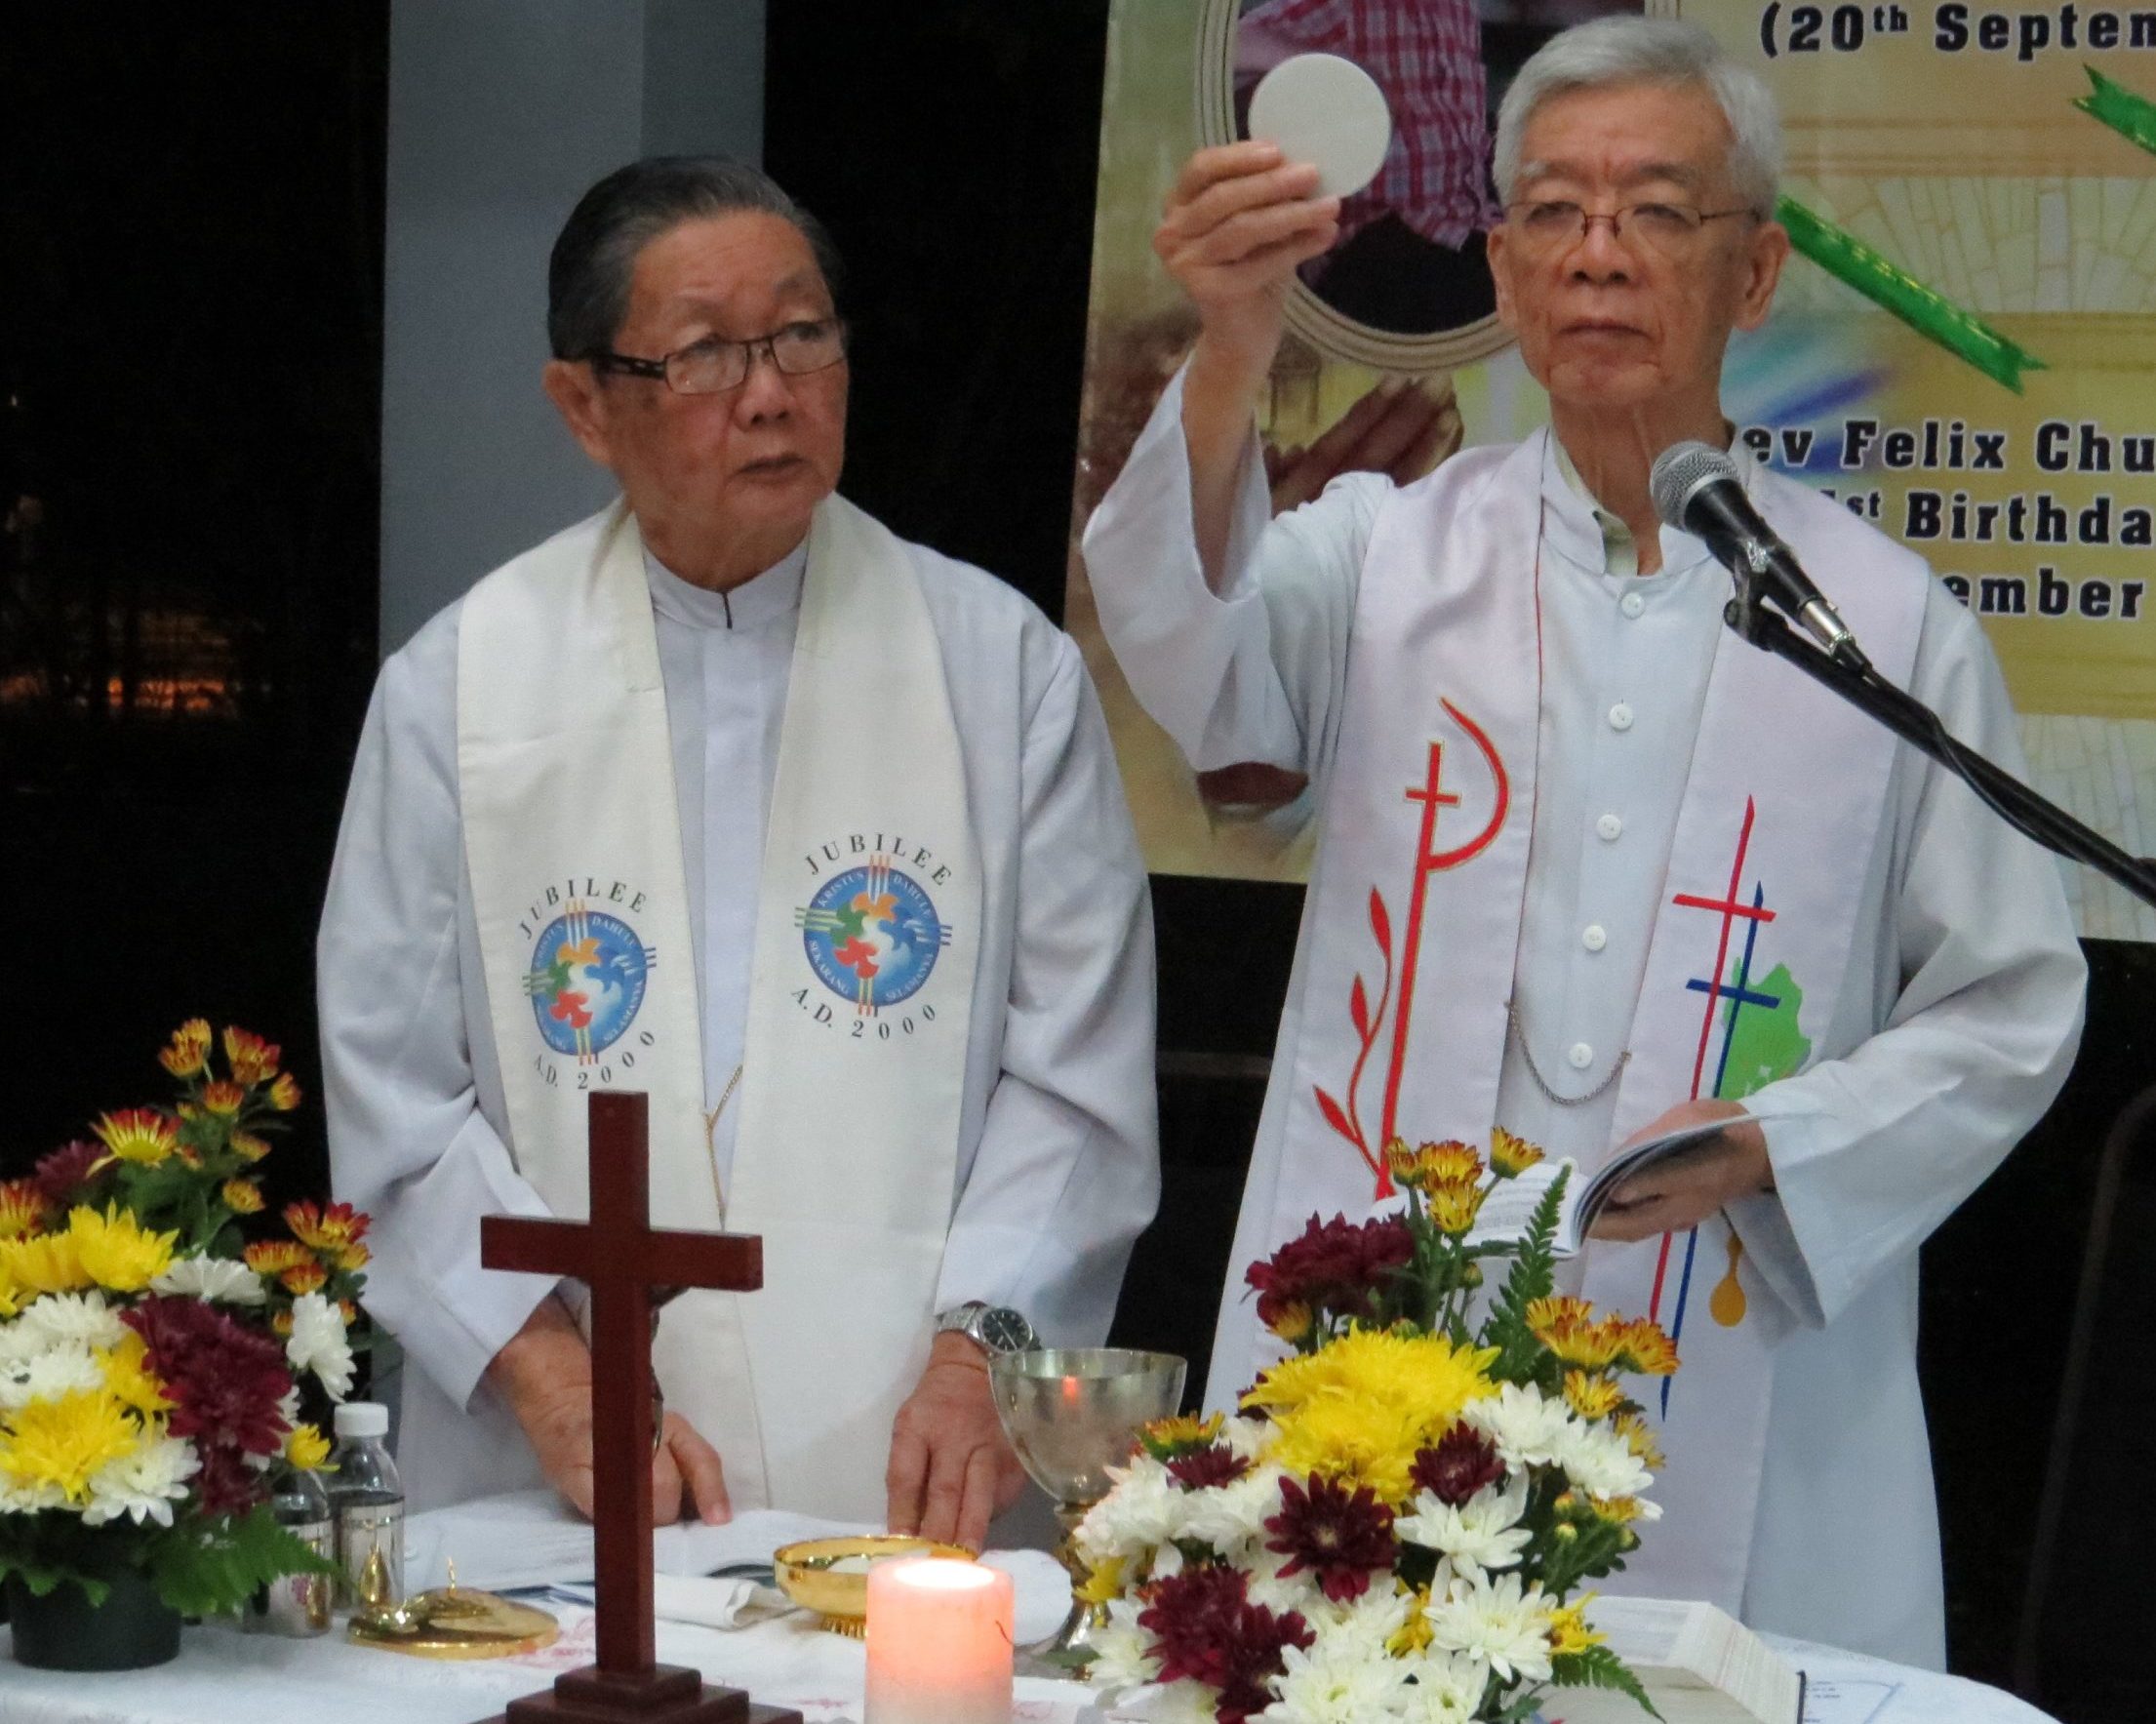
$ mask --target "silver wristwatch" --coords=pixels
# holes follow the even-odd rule
[[[1023,1314],[1009,1307],[992,1306],[975,1300],[938,1313],[936,1320],[937,1335],[955,1333],[966,1335],[992,1356],[1039,1348],[1039,1338]]]

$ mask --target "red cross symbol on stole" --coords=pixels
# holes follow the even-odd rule
[[[649,1224],[648,1097],[640,1093],[594,1091],[588,1099],[589,1223],[492,1215],[481,1219],[481,1257],[486,1267],[576,1277],[589,1286],[592,1306],[594,1534],[596,1577],[596,1663],[558,1677],[553,1689],[513,1701],[491,1724],[802,1724],[799,1712],[753,1705],[741,1691],[706,1686],[696,1668],[658,1664],[655,1640],[653,1513],[649,1480],[654,1442],[651,1385],[652,1298],[655,1287],[754,1291],[763,1284],[762,1242],[757,1236],[654,1229]]]
[[[1691,1089],[1691,1100],[1699,1099],[1705,1062],[1717,1005],[1744,989],[1743,978],[1735,991],[1723,983],[1734,924],[1740,918],[1749,922],[1754,933],[1759,925],[1776,920],[1776,912],[1765,908],[1760,902],[1746,903],[1739,899],[1742,873],[1756,816],[1755,801],[1748,796],[1727,895],[1720,901],[1688,894],[1677,894],[1672,901],[1675,905],[1719,912],[1722,920],[1711,982],[1703,987],[1706,998]],[[1777,1000],[1752,994],[1738,1003],[1778,1004]]]

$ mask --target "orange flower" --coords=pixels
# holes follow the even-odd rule
[[[1500,1178],[1516,1178],[1544,1159],[1545,1151],[1497,1125],[1493,1129],[1491,1164]]]
[[[330,1255],[338,1268],[349,1272],[360,1270],[371,1261],[371,1250],[363,1243],[354,1242]]]
[[[1674,1343],[1663,1330],[1651,1319],[1639,1318],[1626,1323],[1612,1325],[1617,1361],[1621,1369],[1649,1376],[1670,1376],[1679,1368],[1679,1358]]]
[[[207,1084],[202,1091],[201,1103],[212,1114],[226,1118],[235,1117],[246,1102],[247,1090],[239,1083],[220,1080]]]
[[[194,1076],[204,1071],[212,1035],[210,1026],[205,1020],[195,1019],[187,1022],[175,1031],[170,1045],[159,1053],[159,1061],[174,1077],[186,1078]]]
[[[249,1267],[263,1276],[275,1276],[301,1265],[315,1263],[313,1254],[303,1245],[288,1240],[257,1242],[246,1247],[243,1256]]]
[[[270,1152],[270,1144],[260,1137],[245,1133],[236,1133],[232,1136],[230,1147],[244,1159],[250,1162],[260,1161]]]
[[[225,1181],[221,1188],[221,1195],[224,1202],[234,1213],[248,1215],[260,1213],[264,1207],[264,1201],[259,1184],[253,1181],[235,1178]]]
[[[1484,1193],[1475,1180],[1448,1180],[1426,1183],[1422,1190],[1431,1221],[1446,1234],[1456,1237],[1463,1236],[1473,1228],[1483,1203]]]
[[[351,1300],[340,1300],[337,1303],[347,1329],[358,1321],[359,1313],[356,1305]]]
[[[289,1339],[293,1333],[295,1324],[290,1308],[277,1311],[271,1316],[271,1326],[274,1333],[281,1338]]]
[[[233,1079],[243,1085],[251,1088],[275,1076],[278,1072],[281,1048],[243,1028],[228,1026],[223,1033],[223,1045]]]
[[[1617,1413],[1624,1406],[1626,1398],[1621,1388],[1606,1377],[1575,1370],[1565,1373],[1563,1387],[1564,1398],[1575,1413],[1589,1422],[1599,1422]]]
[[[94,1128],[96,1136],[121,1160],[151,1166],[159,1164],[178,1147],[178,1135],[172,1121],[160,1112],[144,1108],[104,1115]]]
[[[1387,1146],[1388,1170],[1399,1183],[1427,1187],[1445,1183],[1461,1184],[1479,1181],[1484,1170],[1480,1155],[1466,1143],[1456,1140],[1423,1143],[1411,1151],[1403,1141],[1395,1139]]]
[[[316,1251],[335,1256],[363,1238],[370,1224],[370,1218],[354,1210],[348,1203],[339,1202],[322,1207],[308,1200],[290,1204],[282,1214],[295,1238]]]
[[[296,1297],[312,1292],[318,1292],[327,1282],[327,1273],[319,1263],[311,1261],[284,1270],[279,1278],[285,1289]]]
[[[1652,1470],[1660,1471],[1664,1464],[1664,1458],[1655,1433],[1643,1415],[1636,1413],[1621,1413],[1612,1423],[1612,1429],[1624,1438],[1633,1455]]]
[[[270,1084],[267,1094],[271,1104],[276,1110],[288,1112],[296,1109],[299,1104],[301,1098],[300,1088],[296,1079],[287,1071],[278,1074]]]
[[[22,1237],[44,1230],[45,1207],[43,1197],[34,1182],[24,1179],[0,1183],[0,1239]]]

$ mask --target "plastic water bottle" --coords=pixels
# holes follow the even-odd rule
[[[286,1575],[259,1589],[243,1618],[243,1627],[251,1631],[306,1638],[328,1632],[332,1623],[333,1586],[329,1577],[316,1574]],[[288,1466],[281,1469],[269,1503],[277,1523],[320,1557],[333,1558],[335,1549],[334,1522],[329,1497],[321,1481],[312,1473]]]
[[[401,1481],[386,1445],[389,1413],[379,1403],[353,1402],[336,1409],[334,1427],[338,1442],[332,1457],[328,1495],[335,1524],[336,1559],[339,1568],[339,1603],[348,1608],[396,1602],[404,1597],[404,1497]]]

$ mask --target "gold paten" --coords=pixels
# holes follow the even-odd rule
[[[352,1643],[432,1660],[475,1660],[499,1658],[539,1650],[559,1638],[559,1623],[548,1612],[488,1592],[458,1587],[452,1563],[448,1584],[397,1602],[377,1598],[363,1603],[349,1624],[348,1636]]]
[[[810,1540],[786,1545],[773,1553],[776,1584],[793,1603],[816,1614],[822,1628],[851,1638],[864,1638],[869,1568],[877,1562],[898,1558],[938,1558],[974,1560],[978,1551],[901,1534]]]

